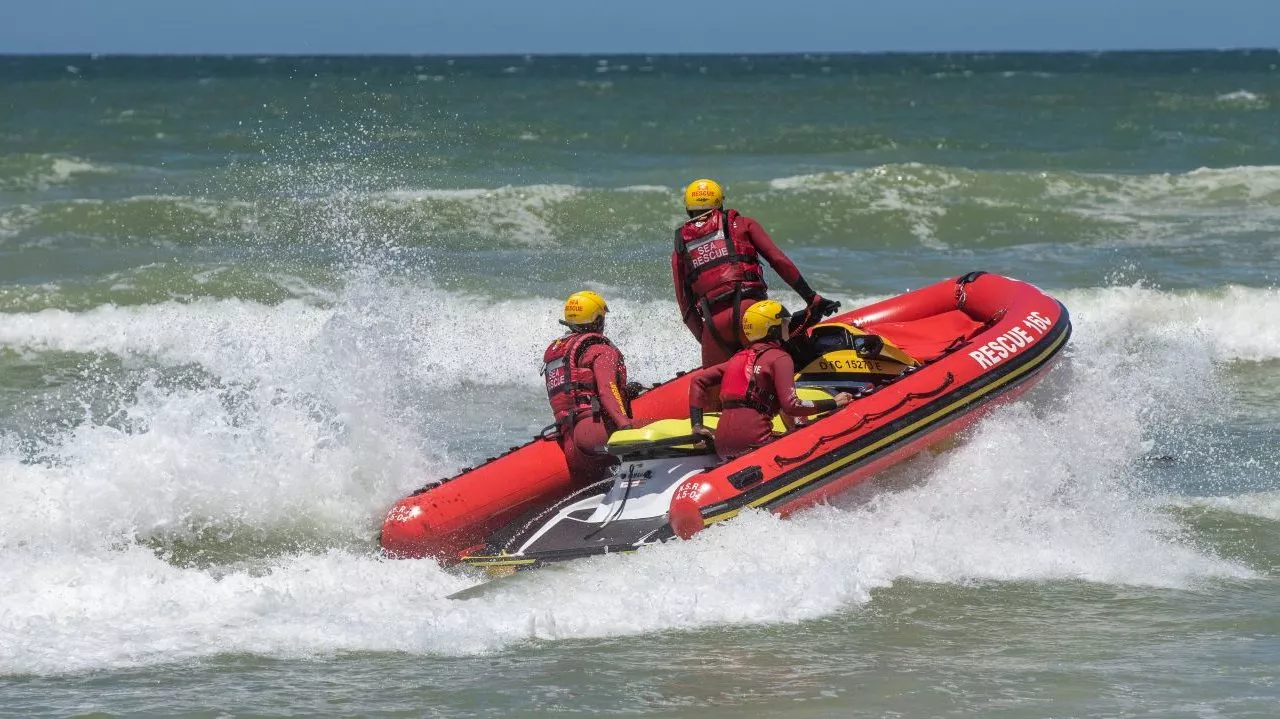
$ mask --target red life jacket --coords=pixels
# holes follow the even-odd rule
[[[725,409],[745,407],[753,409],[771,418],[780,411],[780,404],[771,382],[762,382],[761,371],[758,361],[767,351],[783,351],[779,346],[771,345],[754,344],[740,351],[730,358],[722,379],[720,396]]]
[[[734,225],[740,216],[735,209],[713,211],[706,215],[691,219],[680,226],[675,232],[675,250],[684,266],[686,279],[693,295],[692,303],[705,300],[712,304],[729,297],[736,292],[743,292],[746,297],[757,296],[763,298],[766,288],[763,278],[763,270],[755,248]]]
[[[548,397],[557,425],[572,427],[578,418],[578,413],[586,410],[597,416],[601,411],[599,393],[592,369],[578,365],[586,350],[592,346],[600,344],[612,346],[611,342],[602,334],[593,332],[583,332],[571,334],[553,341],[544,352],[544,366],[543,371]],[[618,364],[617,386],[621,388],[626,386],[626,365],[620,360]],[[630,415],[629,403],[624,396],[624,410]]]

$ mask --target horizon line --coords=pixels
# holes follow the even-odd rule
[[[1191,47],[1087,49],[1001,49],[997,50],[951,49],[927,50],[840,50],[836,51],[810,50],[761,52],[710,52],[702,51],[680,52],[505,52],[495,53],[473,52],[442,53],[336,52],[103,52],[86,51],[0,52],[0,58],[53,58],[57,57],[118,58],[151,58],[160,57],[201,58],[258,58],[267,57],[300,58],[522,58],[536,57],[547,58],[624,57],[768,57],[927,55],[1077,55],[1191,53],[1212,54],[1266,52],[1280,53],[1280,47],[1242,46],[1218,48]]]

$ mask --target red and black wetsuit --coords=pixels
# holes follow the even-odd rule
[[[690,387],[691,421],[699,425],[709,390],[717,384],[721,385],[720,396],[724,406],[715,434],[716,451],[722,459],[731,459],[766,443],[772,439],[772,418],[780,411],[791,416],[804,416],[836,409],[836,401],[827,399],[817,401],[801,400],[797,397],[794,381],[794,362],[777,341],[756,342],[734,355],[729,361],[700,370],[693,376]]]
[[[608,476],[613,463],[611,456],[595,454],[597,450],[605,445],[611,432],[632,427],[627,401],[623,394],[626,383],[626,369],[621,353],[601,334],[592,332],[572,333],[553,342],[544,353],[544,377],[559,433],[558,441],[564,452],[570,472],[576,484],[583,486]]]
[[[739,323],[743,312],[755,302],[767,298],[767,290],[760,261],[761,256],[809,305],[815,295],[794,264],[775,244],[757,221],[731,209],[713,211],[692,219],[677,228],[671,262],[676,296],[685,324],[701,343],[703,367],[707,367],[725,361],[742,346]],[[724,232],[725,225],[729,227],[728,237]]]

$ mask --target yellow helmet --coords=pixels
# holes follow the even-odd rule
[[[753,342],[766,338],[776,328],[780,328],[784,321],[790,319],[790,313],[778,302],[774,300],[763,300],[753,304],[744,312],[741,322],[743,334],[748,340]],[[781,330],[779,329],[778,334],[780,339]]]
[[[600,319],[608,312],[608,307],[603,297],[593,291],[579,291],[569,296],[565,303],[563,324],[572,327],[591,324]]]
[[[687,211],[705,211],[722,208],[724,201],[724,193],[722,187],[712,179],[697,179],[689,184],[684,193],[685,206]]]

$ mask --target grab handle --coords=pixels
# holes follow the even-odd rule
[[[711,438],[696,434],[685,435],[639,442],[631,442],[605,445],[609,454],[633,453],[647,450],[665,448],[689,444],[704,444],[709,450],[714,451],[714,442]]]

